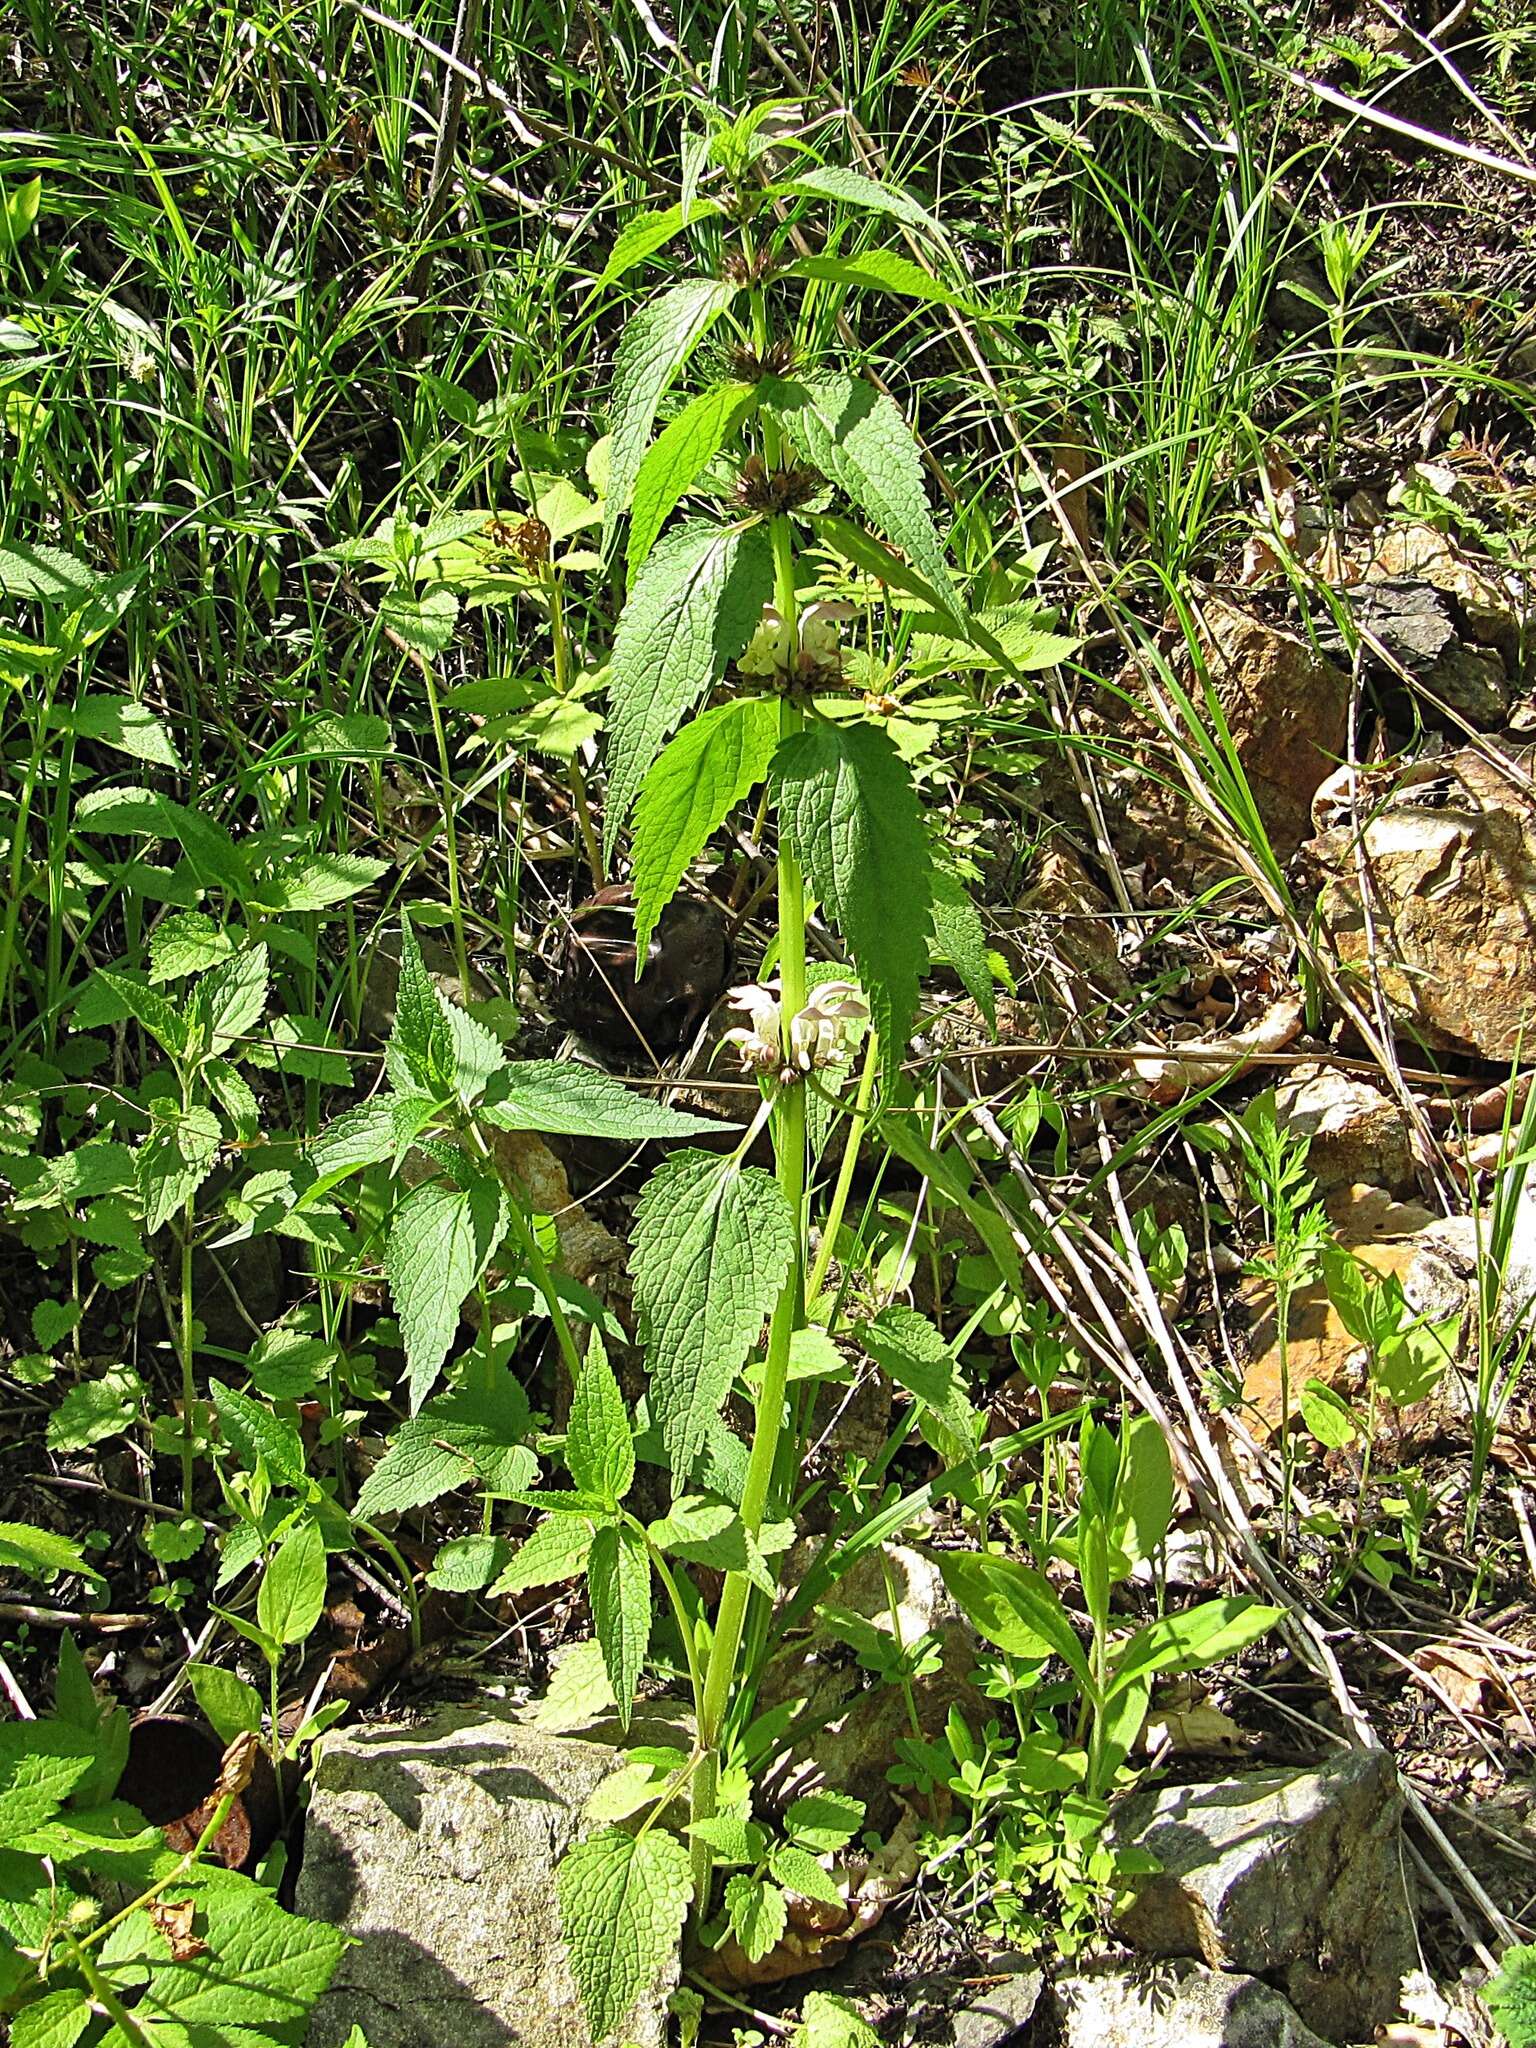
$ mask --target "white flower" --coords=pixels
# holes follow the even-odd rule
[[[830,981],[815,989],[805,1007],[792,1020],[790,1035],[792,1062],[803,1072],[846,1062],[852,1052],[856,1026],[868,1023],[869,1007],[856,985],[845,981]]]
[[[820,601],[807,607],[797,622],[800,665],[816,669],[836,667],[840,659],[839,620],[850,608]],[[738,663],[739,672],[747,676],[771,677],[785,673],[784,627],[775,606],[766,606],[762,620]]]
[[[723,1043],[737,1045],[744,1065],[750,1070],[763,1075],[777,1074],[782,1062],[781,1013],[778,998],[764,987],[753,984],[729,990],[729,1006],[745,1014],[750,1020],[747,1026],[735,1028],[724,1034]]]
[[[749,1024],[726,1032],[723,1042],[737,1046],[745,1067],[761,1076],[791,1079],[814,1070],[845,1063],[851,1053],[857,1028],[868,1021],[868,1005],[854,983],[832,980],[814,990],[804,1008],[792,1019],[789,1035],[789,1060],[785,1060],[781,1003],[775,990],[750,984],[730,991],[730,1006],[748,1016]]]

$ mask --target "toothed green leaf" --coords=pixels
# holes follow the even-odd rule
[[[845,939],[861,986],[868,996],[888,1076],[894,1076],[905,1051],[917,1005],[920,979],[927,965],[934,873],[919,802],[908,772],[886,732],[870,724],[837,726],[821,721],[782,742],[769,775],[783,829],[811,883]]]
[[[607,1828],[571,1848],[557,1872],[557,1889],[564,1935],[594,2041],[603,2042],[620,2030],[641,1995],[655,1986],[675,1952],[692,1889],[688,1851],[677,1839],[658,1827],[638,1837],[620,1828]]]
[[[623,333],[614,366],[606,518],[610,532],[614,521],[627,510],[660,402],[702,336],[736,295],[734,285],[704,278],[679,283],[656,297],[630,320]]]
[[[635,1299],[649,1366],[652,1419],[660,1425],[674,1477],[683,1482],[704,1445],[734,1377],[756,1343],[789,1270],[794,1251],[794,1220],[774,1178],[759,1168],[739,1168],[700,1151],[674,1153],[651,1177],[637,1206],[632,1251]]]
[[[903,550],[940,599],[957,630],[963,629],[964,611],[954,591],[924,486],[921,462],[910,431],[893,401],[864,380],[840,374],[812,380],[775,382],[766,396],[810,461],[857,506],[885,538]]]
[[[734,698],[696,717],[670,740],[646,776],[634,815],[632,873],[635,898],[637,955],[642,958],[654,929],[688,867],[735,805],[764,778],[778,741],[779,719],[776,705],[766,697]]]
[[[615,843],[652,764],[671,731],[697,705],[750,640],[773,593],[774,567],[768,534],[761,525],[736,530],[705,520],[688,520],[659,541],[642,568],[616,630],[609,672],[608,784],[604,820],[605,857],[610,860]]]

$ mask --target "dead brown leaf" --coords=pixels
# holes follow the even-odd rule
[[[173,1903],[162,1899],[151,1902],[146,1910],[151,1923],[168,1942],[174,1962],[191,1961],[207,1953],[207,1943],[192,1934],[195,1915],[195,1902],[189,1899]]]

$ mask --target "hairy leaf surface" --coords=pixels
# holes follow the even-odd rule
[[[789,1270],[794,1250],[794,1221],[775,1179],[762,1169],[733,1167],[704,1152],[675,1153],[651,1176],[636,1211],[633,1247],[634,1293],[649,1364],[652,1417],[660,1425],[673,1475],[683,1482],[704,1445],[734,1377],[758,1339]]]
[[[466,1189],[428,1183],[410,1189],[398,1206],[390,1229],[385,1262],[391,1297],[404,1339],[412,1412],[418,1410],[446,1358],[458,1326],[462,1303],[494,1254],[507,1227],[506,1198],[498,1183],[483,1177]]]
[[[778,740],[778,713],[773,701],[760,697],[734,698],[696,717],[671,739],[646,775],[635,813],[632,871],[636,908],[636,946],[641,960],[657,922],[688,867],[739,800],[764,779]]]
[[[639,1837],[621,1828],[608,1828],[575,1845],[563,1859],[556,1877],[563,1932],[594,2040],[603,2041],[620,2029],[640,1995],[655,1982],[675,1949],[692,1889],[688,1851],[677,1839],[658,1827]]]
[[[660,401],[701,337],[735,296],[735,286],[710,279],[691,279],[662,292],[628,322],[615,359],[606,519],[609,529],[620,515],[627,511]]]
[[[893,401],[864,380],[840,374],[801,382],[780,382],[772,388],[771,401],[812,462],[858,506],[885,537],[904,551],[941,600],[942,607],[960,631],[965,614],[954,591],[926,497],[920,459],[910,431]]]
[[[501,1129],[610,1139],[622,1142],[679,1139],[727,1128],[716,1120],[678,1111],[662,1100],[650,1098],[595,1069],[571,1062],[516,1061],[507,1063],[488,1090],[478,1112],[483,1120]]]
[[[728,381],[708,388],[691,400],[661,432],[644,456],[635,482],[626,555],[629,576],[633,581],[670,513],[698,479],[758,401],[755,386]]]
[[[770,774],[782,825],[811,883],[844,936],[880,1038],[887,1073],[893,1075],[903,1055],[916,1009],[921,976],[927,964],[933,890],[932,864],[918,800],[906,768],[886,732],[871,725],[836,726],[821,722],[782,742]]]
[[[647,559],[619,622],[610,667],[609,779],[605,810],[605,856],[611,860],[613,847],[650,767],[669,733],[698,703],[748,643],[773,592],[771,546],[765,528],[732,529],[706,520],[689,520],[670,532]]]
[[[597,1528],[588,1556],[587,1581],[593,1624],[616,1700],[621,1727],[628,1728],[635,1694],[651,1633],[650,1562],[644,1539],[631,1525],[609,1525]]]

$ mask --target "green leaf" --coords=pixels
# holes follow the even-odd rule
[[[774,569],[770,542],[765,527],[733,528],[691,519],[676,527],[654,548],[641,571],[617,626],[608,676],[610,702],[604,832],[608,860],[651,765],[671,731],[697,705],[750,640],[773,593]]]
[[[1140,1630],[1114,1652],[1110,1695],[1148,1675],[1197,1670],[1247,1647],[1283,1619],[1283,1609],[1261,1603],[1250,1595],[1212,1600],[1178,1614],[1167,1615]]]
[[[732,1128],[715,1120],[677,1111],[664,1101],[628,1088],[614,1077],[578,1063],[550,1061],[509,1062],[492,1083],[477,1112],[484,1121],[506,1130],[609,1139],[629,1143],[682,1138]]]
[[[965,612],[955,593],[925,493],[921,462],[913,438],[892,399],[861,379],[841,374],[815,380],[774,383],[768,400],[812,461],[867,517],[885,538],[904,551],[939,598],[942,610],[959,632],[964,630]]]
[[[168,1054],[175,1056],[187,1051],[189,1034],[186,1017],[163,996],[148,987],[136,977],[103,967],[93,977],[88,994],[95,999],[104,993],[115,999],[114,1014],[98,1019],[102,1022],[113,1022],[122,1015],[132,1016]],[[83,1004],[76,1004],[76,1023],[84,1029],[83,1018],[88,1015]]]
[[[960,637],[953,636],[939,617],[916,623],[908,660],[914,675],[925,676],[952,670],[1002,670],[1019,678],[1053,668],[1070,658],[1082,644],[1080,639],[1053,630],[1053,615],[1032,604],[1020,604],[976,614]]]
[[[305,1453],[298,1427],[245,1394],[214,1379],[209,1384],[224,1441],[234,1451],[243,1471],[254,1474],[259,1459],[264,1462],[269,1479],[284,1486],[302,1487],[305,1476]]]
[[[49,1417],[45,1439],[50,1450],[65,1452],[85,1450],[111,1436],[131,1428],[137,1420],[144,1387],[130,1367],[111,1367],[96,1380],[84,1381],[71,1388]]]
[[[254,1029],[266,1006],[269,984],[269,952],[264,942],[246,948],[208,972],[196,983],[189,1007],[193,1030],[208,1052],[220,1053]]]
[[[1483,1987],[1483,2000],[1510,2048],[1536,2048],[1536,1944],[1512,1944],[1502,1953],[1498,1973]]]
[[[1384,1340],[1370,1361],[1369,1372],[1379,1388],[1396,1407],[1403,1408],[1427,1398],[1442,1378],[1453,1356],[1460,1317],[1452,1317],[1439,1324],[1410,1323]]]
[[[782,1845],[775,1849],[770,1859],[770,1871],[780,1885],[800,1896],[834,1906],[840,1906],[844,1903],[842,1895],[832,1877],[809,1851],[793,1845]]]
[[[254,1688],[236,1674],[222,1667],[193,1662],[186,1668],[196,1702],[223,1744],[228,1745],[240,1733],[261,1731],[264,1713],[261,1697]]]
[[[594,1628],[613,1690],[622,1727],[628,1729],[635,1691],[643,1666],[651,1631],[650,1561],[643,1536],[628,1524],[599,1527],[592,1540],[587,1567],[587,1583]]]
[[[454,592],[441,583],[428,585],[419,592],[402,587],[391,589],[380,600],[378,609],[381,623],[414,651],[429,657],[442,653],[452,641],[458,618],[459,602]]]
[[[736,295],[736,286],[714,280],[694,279],[676,285],[652,299],[626,326],[615,360],[611,413],[608,490],[605,513],[607,531],[628,508],[660,401],[700,339]]]
[[[840,205],[850,205],[885,214],[940,240],[944,239],[939,223],[908,193],[842,166],[822,165],[800,174],[772,188],[777,193],[818,197]]]
[[[391,863],[378,858],[340,853],[307,855],[260,885],[259,907],[275,913],[324,912],[356,897],[388,873]]]
[[[216,1114],[206,1105],[195,1103],[184,1111],[173,1101],[161,1099],[151,1105],[152,1129],[135,1154],[135,1164],[144,1211],[144,1232],[151,1236],[190,1201],[215,1166],[222,1134]]]
[[[811,516],[811,522],[817,534],[832,551],[886,590],[894,589],[914,597],[935,613],[943,612],[944,601],[930,583],[903,558],[893,553],[881,540],[836,514],[817,513]]]
[[[291,1531],[274,1554],[265,1571],[257,1598],[257,1624],[270,1639],[285,1645],[301,1643],[316,1626],[324,1606],[327,1583],[327,1567],[323,1540],[318,1524],[308,1520]]]
[[[1114,1561],[1115,1578],[1128,1577],[1138,1563],[1151,1558],[1166,1538],[1172,1518],[1174,1499],[1174,1474],[1168,1444],[1159,1423],[1144,1414],[1129,1421],[1122,1432],[1111,1541],[1119,1555]]]
[[[342,1930],[285,1912],[266,1889],[234,1873],[201,1872],[188,1889],[198,1908],[193,1934],[206,1945],[206,1952],[182,1962],[172,1960],[167,1939],[137,1914],[122,1930],[132,1948],[124,1984],[144,1983],[134,2005],[135,2017],[160,2041],[177,2042],[262,2048],[270,2041],[300,2037],[309,2012],[329,1982],[349,1938]],[[110,1943],[99,1952],[104,1970],[112,1965]],[[145,1983],[142,1958],[151,1960]]]
[[[690,224],[716,216],[720,211],[719,203],[711,199],[695,197],[686,207],[681,201],[663,209],[646,210],[632,217],[617,237],[606,264],[596,280],[597,288],[614,283],[661,248]]]
[[[385,1269],[406,1352],[411,1409],[418,1410],[440,1371],[458,1328],[462,1305],[498,1248],[507,1227],[506,1198],[498,1183],[481,1175],[466,1189],[427,1182],[409,1190],[395,1211],[386,1248]]]
[[[530,1588],[563,1583],[585,1570],[593,1539],[593,1525],[589,1520],[575,1515],[553,1514],[538,1524],[507,1565],[491,1589],[492,1597],[519,1593]]]
[[[601,2043],[622,2027],[640,1996],[651,1989],[674,1955],[692,1889],[688,1851],[678,1840],[658,1827],[638,1837],[620,1828],[608,1828],[575,1845],[562,1860],[556,1878],[563,1932],[594,2040]]]
[[[787,1906],[783,1893],[777,1887],[745,1872],[738,1872],[728,1879],[725,1890],[725,1902],[730,1928],[750,1962],[757,1962],[769,1953],[783,1936],[787,1923]]]
[[[628,573],[632,582],[674,507],[691,488],[757,404],[756,386],[727,381],[697,394],[661,432],[646,453],[635,481],[626,556]]]
[[[771,1599],[775,1590],[775,1581],[761,1549],[744,1524],[738,1511],[727,1503],[686,1495],[674,1501],[666,1516],[651,1523],[647,1533],[656,1548],[713,1569],[744,1572]]]
[[[690,1823],[686,1831],[688,1835],[708,1842],[715,1852],[715,1860],[721,1864],[754,1865],[762,1861],[768,1846],[768,1836],[763,1828],[735,1813],[719,1812]]]
[[[599,1331],[594,1326],[590,1333],[586,1357],[572,1399],[565,1446],[566,1465],[578,1490],[594,1494],[615,1509],[624,1498],[634,1477],[635,1454],[628,1412]]]
[[[352,1173],[390,1158],[395,1148],[392,1098],[384,1096],[352,1108],[333,1120],[311,1140],[307,1156],[316,1176],[316,1183],[306,1191],[306,1197],[315,1200]]]
[[[1093,1689],[1089,1668],[1077,1635],[1056,1593],[1041,1573],[1012,1559],[967,1551],[942,1554],[938,1560],[945,1586],[982,1635],[1010,1655],[1034,1661],[1053,1653],[1062,1658],[1087,1690]]]
[[[1348,1403],[1323,1381],[1314,1378],[1308,1380],[1298,1402],[1303,1420],[1317,1442],[1327,1448],[1341,1449],[1356,1441],[1361,1432]]]
[[[95,2014],[89,1997],[81,1990],[66,1989],[49,1992],[18,2012],[11,2023],[10,2040],[13,2048],[72,2048],[92,2022]]]
[[[59,1722],[88,1736],[96,1750],[91,1770],[71,1790],[77,1815],[81,1808],[100,1806],[111,1799],[127,1760],[130,1736],[130,1718],[126,1710],[97,1694],[73,1635],[67,1632],[61,1636],[55,1688],[55,1712]]]
[[[788,266],[786,275],[895,294],[906,298],[960,308],[977,317],[980,311],[974,300],[947,287],[918,264],[889,250],[873,250],[854,255],[815,255],[802,258]]]
[[[646,774],[635,812],[632,857],[637,959],[644,960],[652,932],[687,868],[737,803],[765,777],[778,741],[779,721],[776,703],[765,697],[732,698],[693,719],[667,743]]]
[[[82,1730],[46,1721],[0,1725],[0,1844],[8,1842],[48,1821],[93,1766],[95,1745],[92,1737]]]
[[[97,741],[133,758],[184,773],[184,764],[163,721],[134,699],[122,696],[94,693],[78,699],[73,706],[57,714],[62,725],[78,737]]]
[[[769,776],[783,827],[809,880],[843,934],[880,1038],[888,1076],[894,1077],[904,1055],[927,962],[934,875],[921,810],[907,770],[886,732],[870,724],[840,726],[819,722],[782,742]]]
[[[60,1573],[77,1574],[99,1584],[101,1576],[87,1560],[81,1547],[70,1539],[27,1523],[0,1520],[0,1568],[20,1571],[44,1583]]]
[[[143,1535],[144,1548],[161,1563],[182,1563],[196,1555],[202,1549],[207,1533],[201,1519],[195,1516],[159,1519],[149,1524]]]
[[[880,1311],[862,1332],[865,1349],[886,1374],[907,1392],[941,1424],[959,1456],[969,1455],[981,1439],[982,1423],[965,1390],[957,1359],[935,1326],[916,1311],[895,1303]]]
[[[486,1588],[506,1559],[508,1546],[504,1537],[490,1534],[473,1534],[452,1540],[438,1547],[426,1582],[437,1590],[453,1594],[477,1593]]]
[[[453,1084],[453,1044],[446,1006],[426,969],[410,917],[401,916],[401,949],[394,1022],[385,1054],[390,1081],[401,1094],[415,1091],[441,1099],[451,1092]]]
[[[44,543],[15,541],[0,547],[0,591],[8,596],[41,601],[71,611],[92,600],[106,580],[99,572],[65,551]]]
[[[794,1841],[816,1853],[832,1853],[843,1847],[854,1836],[865,1816],[865,1803],[848,1795],[828,1790],[804,1794],[791,1803],[784,1815],[785,1827]]]
[[[156,984],[201,972],[231,957],[236,949],[237,935],[200,911],[185,911],[164,918],[150,935],[150,982]]]
[[[652,1419],[660,1425],[674,1477],[684,1483],[722,1407],[731,1383],[756,1342],[790,1269],[795,1247],[795,1222],[774,1177],[761,1169],[736,1167],[703,1152],[674,1153],[650,1178],[636,1210],[632,1250],[635,1301],[649,1366]]]
[[[994,988],[984,929],[977,908],[961,882],[945,869],[936,866],[932,872],[932,898],[933,952],[949,964],[994,1034],[997,1028]]]
[[[490,1387],[467,1387],[434,1399],[398,1430],[384,1459],[369,1475],[357,1499],[354,1516],[360,1523],[421,1506],[477,1479],[488,1492],[504,1497],[515,1496],[537,1478],[537,1462],[526,1441],[533,1427],[526,1394],[510,1372],[501,1368]]]
[[[589,1725],[613,1709],[616,1704],[600,1644],[593,1638],[577,1644],[561,1658],[552,1675],[548,1691],[529,1717],[530,1725],[547,1732],[566,1732]]]
[[[788,2044],[788,2048],[879,2048],[879,2038],[872,2027],[865,2022],[850,2001],[836,1995],[813,1991],[808,1994],[803,2004],[801,2022]]]

